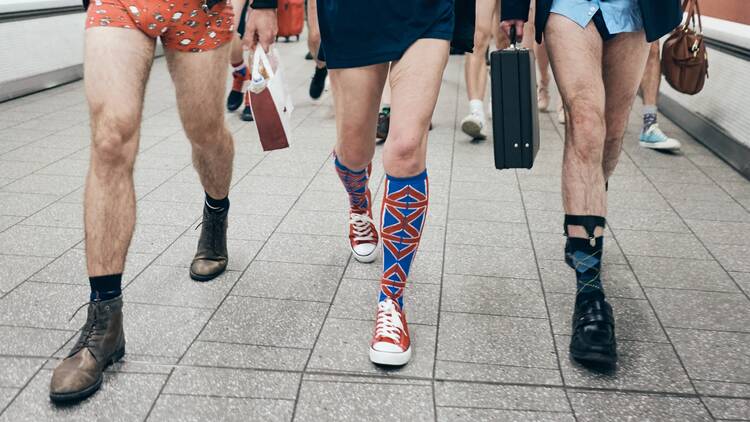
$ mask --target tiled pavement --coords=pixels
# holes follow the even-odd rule
[[[296,103],[292,149],[262,154],[252,125],[227,115],[237,143],[230,229],[230,270],[213,283],[190,282],[186,269],[195,246],[202,193],[190,164],[190,149],[178,122],[172,88],[162,59],[156,61],[149,86],[137,170],[138,224],[126,270],[126,327],[129,349],[124,361],[107,372],[102,391],[78,406],[55,409],[46,398],[51,371],[73,341],[84,314],[68,320],[86,299],[81,203],[83,179],[87,168],[89,127],[81,82],[75,83],[0,105],[0,420],[294,420],[589,421],[618,420],[688,421],[750,419],[750,183],[664,118],[661,127],[684,140],[684,154],[671,155],[640,149],[635,141],[639,117],[633,113],[623,156],[610,186],[610,225],[606,245],[605,282],[617,315],[621,360],[615,373],[593,373],[570,362],[566,353],[574,276],[563,263],[560,194],[561,128],[549,113],[541,115],[543,146],[533,171],[494,171],[490,142],[471,142],[455,128],[467,107],[460,58],[450,59],[430,138],[429,167],[432,194],[427,227],[406,295],[415,349],[411,364],[400,370],[386,370],[370,365],[367,355],[380,264],[362,265],[351,260],[345,243],[346,199],[329,159],[335,133],[330,96],[315,104],[305,97],[312,64],[303,61],[304,43],[281,45]],[[372,188],[381,188],[383,176],[379,145]]]

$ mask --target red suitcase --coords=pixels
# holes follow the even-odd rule
[[[295,36],[298,41],[304,26],[304,8],[305,10],[304,0],[279,0],[277,8],[278,29],[277,38],[285,36],[287,43],[291,36]]]

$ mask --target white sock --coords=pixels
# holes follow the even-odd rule
[[[470,112],[479,116],[480,116],[483,120],[485,115],[483,101],[478,99],[474,99],[469,101],[469,104]]]
[[[237,66],[233,66],[233,71],[235,71],[236,72],[241,70],[246,67],[246,65],[244,61],[239,65]]]

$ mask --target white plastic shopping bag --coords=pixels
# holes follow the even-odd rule
[[[275,65],[272,65],[271,61],[262,47],[258,46],[254,52],[252,68],[252,79],[248,88],[251,107],[261,143],[264,151],[288,148],[291,134],[289,126],[293,109],[291,98],[287,93],[283,81],[281,69],[277,56],[272,52]]]

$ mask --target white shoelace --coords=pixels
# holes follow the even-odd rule
[[[372,230],[373,225],[374,227],[374,221],[370,217],[365,214],[350,213],[350,219],[349,224],[353,227],[354,235],[355,235],[354,240],[359,242],[368,241],[374,241],[374,236]]]
[[[379,302],[376,327],[375,333],[376,337],[383,337],[392,339],[396,342],[400,342],[400,334],[403,330],[403,326],[401,322],[401,315],[397,308],[391,299],[387,298],[385,301]]]

